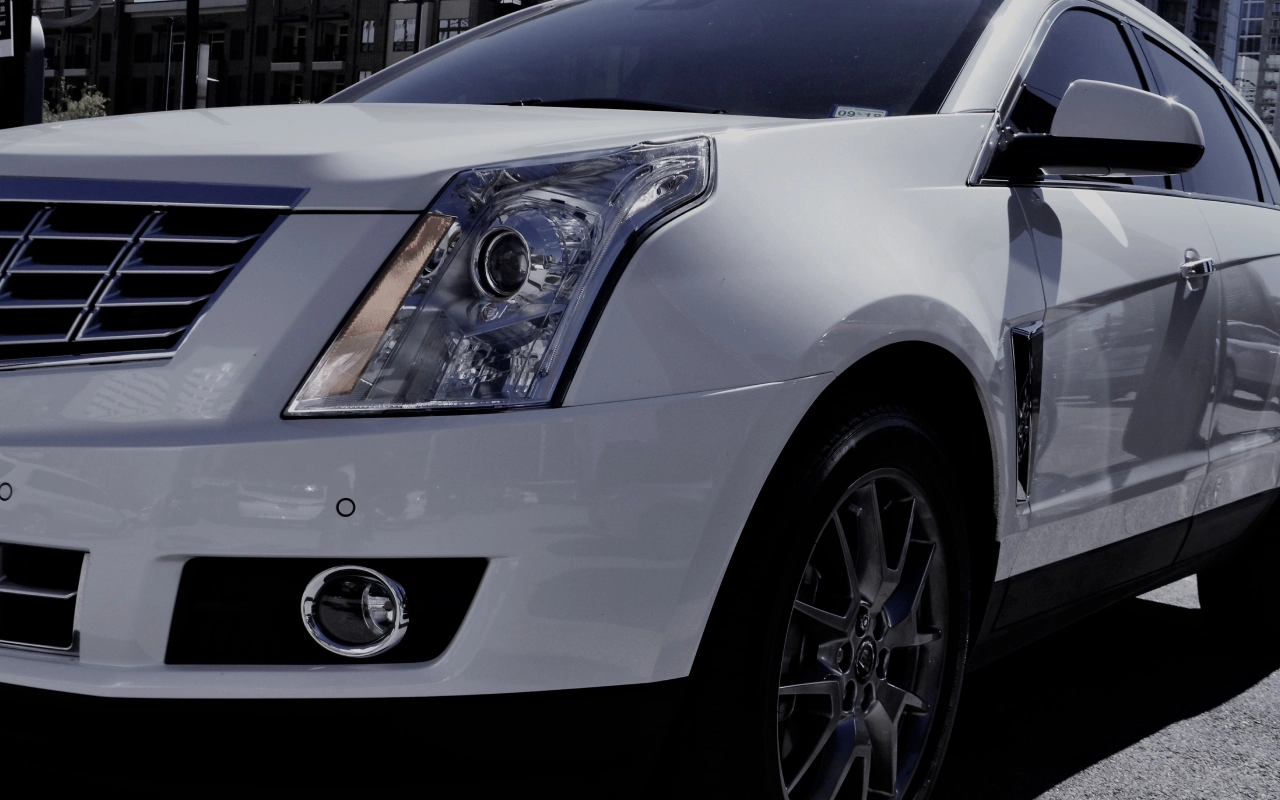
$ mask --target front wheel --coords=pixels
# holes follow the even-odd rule
[[[724,584],[695,667],[694,682],[699,724],[695,771],[701,773],[702,794],[794,800],[841,798],[920,800],[928,795],[940,766],[958,698],[968,641],[968,570],[965,531],[947,458],[925,425],[905,410],[890,408],[863,414],[839,428],[792,473],[797,479],[772,480],[744,533]]]

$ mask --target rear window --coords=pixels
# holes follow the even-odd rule
[[[687,110],[776,117],[813,118],[936,113],[974,45],[1001,0],[570,0],[536,7],[427,50],[422,55],[356,85],[333,99],[340,102],[563,105]]]

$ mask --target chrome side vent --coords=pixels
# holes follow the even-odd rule
[[[23,545],[1,544],[0,549],[0,646],[68,653],[76,650],[75,612],[84,558],[83,552]]]
[[[175,349],[185,333],[279,216],[279,210],[224,207],[175,207],[87,203],[0,202],[0,368],[91,357],[167,355]]]

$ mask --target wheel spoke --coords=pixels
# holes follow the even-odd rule
[[[942,632],[936,628],[918,629],[914,615],[904,623],[889,629],[881,642],[882,646],[892,651],[900,648],[921,646],[938,641],[942,638]]]
[[[897,587],[886,603],[884,608],[890,627],[895,627],[914,615],[919,606],[936,546],[929,542],[908,540],[904,549],[904,556]]]
[[[928,711],[928,705],[917,696],[886,681],[879,684],[877,691],[877,699],[868,711],[866,717],[870,737],[872,741],[871,780],[874,790],[893,796],[897,790],[898,769],[899,765],[898,752],[900,721],[904,713],[919,713]]]
[[[834,731],[827,757],[829,764],[823,774],[822,779],[809,794],[810,800],[830,800],[836,797],[846,780],[853,765],[859,760],[868,761],[872,754],[871,741],[865,725],[857,718],[849,718],[839,724]],[[864,763],[861,773],[862,784],[858,798],[867,798],[867,780],[869,771]]]
[[[863,600],[870,604],[873,614],[877,613],[894,588],[895,583],[888,567],[878,495],[875,483],[871,482],[854,492],[854,504],[851,508],[857,516],[858,544],[855,555],[857,583]]]
[[[797,599],[794,603],[794,610],[804,617],[843,635],[847,634],[851,628],[852,622],[851,615],[841,616],[818,608]]]
[[[841,697],[839,684],[831,679],[823,681],[779,686],[779,695],[826,695],[830,702],[830,716],[823,732],[792,778],[786,781],[786,789],[789,794],[803,778],[813,764],[817,761],[836,730],[840,720],[840,707]]]
[[[841,550],[844,568],[847,578],[849,596],[851,600],[851,605],[856,605],[860,595],[858,583],[858,576],[853,554],[844,525],[840,517],[839,508],[831,517],[831,521],[834,525],[835,531]]]
[[[832,699],[833,715],[838,706],[840,697],[840,688],[838,683],[832,680],[818,681],[783,685],[779,686],[779,695],[826,695]]]

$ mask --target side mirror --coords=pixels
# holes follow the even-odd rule
[[[1108,177],[1177,174],[1193,169],[1204,153],[1204,136],[1195,112],[1182,104],[1151,93],[1111,83],[1079,79],[1069,86],[1057,109],[1049,134],[1002,133],[988,176],[1015,179],[1034,179],[1046,174],[1077,176]]]

